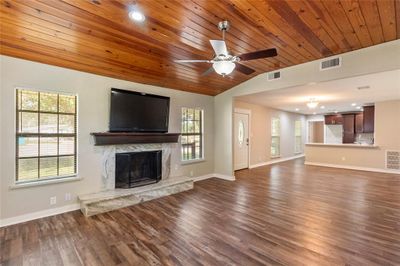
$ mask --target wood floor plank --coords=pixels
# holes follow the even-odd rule
[[[400,265],[400,176],[396,175],[310,166],[304,166],[302,158],[293,161],[236,172],[237,181],[231,182],[213,178],[196,183],[193,190],[169,196],[119,210],[87,218],[77,211],[6,227],[0,229],[0,265],[291,265]]]

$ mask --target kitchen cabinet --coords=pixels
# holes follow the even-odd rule
[[[343,120],[343,143],[354,143],[355,139],[355,114],[344,114],[343,116],[342,114]]]
[[[325,125],[334,125],[339,124],[339,125],[343,123],[343,119],[341,115],[325,115]]]
[[[375,117],[374,106],[366,106],[362,108],[364,108],[363,117],[363,133],[373,133],[374,131],[374,119]]]
[[[363,133],[364,131],[364,125],[363,127],[364,121],[364,117],[363,113],[357,113],[355,116],[355,132],[358,133]]]

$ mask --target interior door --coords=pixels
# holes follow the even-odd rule
[[[242,113],[236,113],[235,111],[234,116],[234,170],[244,169],[249,167],[249,115]]]
[[[324,121],[309,121],[308,126],[308,142],[311,143],[324,143]]]

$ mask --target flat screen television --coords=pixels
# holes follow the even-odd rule
[[[109,127],[111,132],[168,132],[169,110],[170,98],[162,96],[155,95],[138,92],[124,90],[112,88],[111,93],[110,122]]]

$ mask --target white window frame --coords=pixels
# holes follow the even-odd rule
[[[201,153],[199,158],[191,159],[185,159],[183,158],[182,149],[182,136],[185,135],[193,135],[190,133],[185,133],[181,132],[180,149],[180,157],[181,165],[196,163],[205,161],[205,151],[204,136],[204,132],[205,122],[204,124],[205,118],[205,111],[203,108],[199,107],[185,107],[185,106],[181,108],[181,114],[180,112],[181,118],[181,128],[184,121],[183,118],[183,110],[186,109],[200,110],[201,114],[201,123],[200,142],[200,147]]]
[[[304,151],[302,149],[303,143],[303,125],[302,120],[298,119],[296,121],[295,119],[294,130],[294,139],[295,137],[294,144],[294,153],[296,154],[300,154]],[[300,135],[298,136],[296,134],[296,124],[299,123],[300,125]],[[297,140],[299,136],[300,142],[299,146],[298,144],[297,146]],[[295,149],[298,147],[301,149],[299,150]]]
[[[79,98],[77,93],[70,92],[57,90],[53,89],[41,89],[26,87],[18,86],[14,88],[14,135],[14,143],[17,143],[18,139],[17,124],[17,116],[19,111],[17,103],[17,94],[18,90],[25,90],[37,92],[48,93],[52,93],[56,94],[74,96],[76,97],[75,104],[75,113],[76,123],[75,128],[76,132],[75,155],[75,173],[67,175],[41,178],[29,180],[17,181],[17,174],[18,171],[17,166],[17,150],[13,153],[15,154],[13,182],[10,186],[10,189],[15,189],[29,187],[40,186],[50,184],[67,182],[83,180],[79,175],[79,111]],[[18,147],[16,144],[15,146],[16,150]]]
[[[277,158],[281,157],[281,142],[280,144],[281,136],[281,122],[279,117],[272,117],[271,120],[271,139],[270,146],[271,144],[270,158]],[[279,154],[272,154],[272,151],[273,139],[276,138],[278,139],[278,146]],[[274,120],[278,120],[279,122],[278,135],[273,135],[273,128]]]

